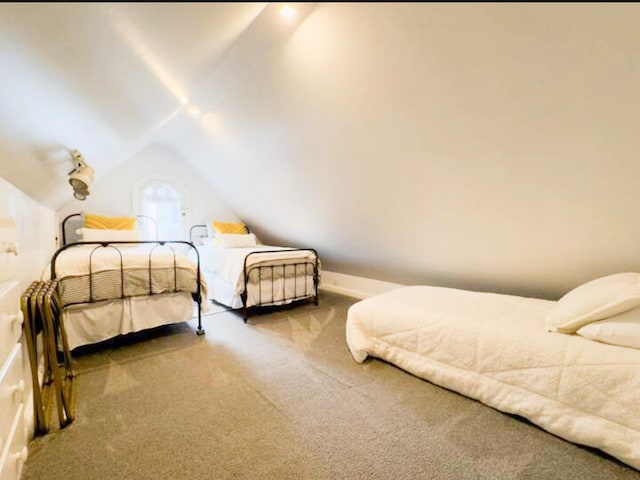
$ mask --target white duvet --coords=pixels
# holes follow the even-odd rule
[[[546,332],[545,316],[556,302],[537,299],[443,288],[419,286],[403,288],[361,301],[350,308],[346,328],[347,341],[353,357],[360,363],[369,355],[383,359],[436,384],[454,390],[500,410],[522,416],[550,432],[570,441],[601,449],[636,468],[640,468],[640,350],[603,344],[574,335]]]
[[[186,321],[193,317],[193,299],[190,291],[181,291],[154,295],[138,295],[125,298],[117,298],[69,306],[63,309],[63,318],[70,348],[102,341],[120,335],[168,324]],[[159,270],[174,268],[174,254],[170,248],[146,244],[133,246],[129,245],[116,245],[119,251],[109,247],[96,249],[90,261],[90,253],[96,246],[80,246],[67,249],[60,253],[56,262],[56,277],[61,280],[71,277],[83,277],[100,272],[117,271],[122,267],[124,271],[148,271],[151,248],[151,265],[154,282],[158,281],[155,275]],[[187,273],[191,285],[195,285],[195,277],[197,273],[197,264],[185,255],[180,253],[177,246],[175,256],[175,265],[178,269]],[[146,292],[148,283],[146,273],[142,282],[134,282],[134,289],[141,288]],[[206,297],[206,284],[201,277],[201,294]],[[201,304],[202,312],[208,309],[204,300]],[[100,285],[98,281],[93,291],[100,291]],[[49,267],[42,275],[48,279]]]
[[[187,321],[193,317],[193,300],[188,292],[177,292],[150,296],[133,297],[102,301],[91,304],[74,305],[64,309],[62,314],[70,350],[80,346],[100,342],[117,336],[165,325]]]
[[[315,256],[311,251],[301,250],[293,250],[287,247],[281,247],[262,245],[249,247],[237,248],[208,247],[200,249],[202,269],[222,278],[226,282],[236,287],[236,291],[240,293],[243,287],[243,277],[244,261],[248,254],[258,252],[276,251],[271,253],[264,253],[259,256],[250,256],[246,266],[267,265],[274,263],[280,264],[294,263],[304,259],[315,262]]]
[[[317,259],[312,251],[302,250],[295,250],[288,247],[281,247],[264,245],[236,248],[224,248],[207,245],[198,248],[201,267],[207,281],[210,297],[218,302],[233,308],[238,308],[242,307],[241,295],[244,290],[244,261],[249,253],[275,251],[270,253],[248,256],[247,267],[263,265],[284,265],[296,263],[306,260],[313,262]],[[299,280],[297,284],[289,280],[283,285],[280,275],[281,271],[280,267],[275,267],[274,275],[276,280],[274,289],[276,293],[274,304],[287,303],[283,301],[278,301],[278,296],[284,287],[286,297],[290,298],[314,294],[314,287],[312,275],[305,275],[304,267],[297,267]],[[259,293],[258,288],[250,288],[247,303],[251,306],[259,303]],[[271,282],[264,279],[263,284],[264,295],[268,297],[271,293]],[[304,276],[307,276],[306,291],[305,289]],[[286,273],[290,276],[292,267]],[[256,283],[255,278],[251,280]]]
[[[174,253],[169,247],[158,246],[151,252],[154,245],[145,244],[140,246],[126,245],[114,245],[117,249],[110,247],[98,248],[90,258],[91,252],[96,246],[80,246],[67,249],[60,253],[56,261],[56,278],[62,278],[72,276],[88,275],[90,270],[94,273],[111,270],[119,270],[122,261],[123,269],[149,269],[150,251],[151,253],[151,265],[153,269],[166,268],[174,268]],[[175,260],[177,267],[197,272],[197,266],[186,256],[176,251]],[[49,275],[48,269],[44,274]],[[122,252],[122,257],[118,251]]]

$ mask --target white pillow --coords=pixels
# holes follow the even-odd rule
[[[607,319],[593,322],[579,329],[577,333],[582,336],[594,340],[610,344],[640,349],[640,308],[636,308]]]
[[[98,229],[80,228],[75,232],[80,235],[81,241],[95,242],[108,241],[140,241],[140,233],[136,230],[122,230]]]
[[[547,316],[546,321],[548,330],[563,333],[574,333],[582,327],[594,321],[605,319],[640,306],[640,273],[629,272],[610,275],[593,280],[582,285],[569,292],[559,300]]]
[[[257,246],[256,238],[254,234],[218,234],[218,238],[220,239],[220,246],[223,248],[231,248],[246,247]]]

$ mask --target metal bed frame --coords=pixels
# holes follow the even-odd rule
[[[120,299],[128,298],[125,294],[124,265],[122,253],[117,246],[120,245],[156,245],[149,252],[148,268],[149,280],[149,296],[161,294],[159,293],[154,293],[151,285],[152,267],[152,253],[158,247],[167,247],[172,251],[173,255],[174,285],[173,290],[162,293],[174,293],[178,292],[177,285],[177,274],[176,253],[172,245],[185,245],[194,250],[196,255],[196,292],[192,293],[194,300],[198,306],[198,322],[196,331],[197,335],[205,335],[202,325],[201,307],[202,303],[200,257],[198,250],[193,243],[181,240],[153,240],[131,241],[98,241],[88,242],[82,241],[78,242],[66,243],[66,225],[69,219],[81,215],[77,213],[67,216],[62,222],[62,234],[63,244],[54,254],[51,261],[51,280],[56,280],[56,262],[60,254],[64,251],[71,248],[87,245],[95,245],[89,256],[89,302],[82,303],[93,303],[93,283],[92,260],[94,253],[98,250],[104,248],[113,248],[118,252],[120,259],[120,276],[121,282]]]
[[[282,250],[267,250],[246,254],[243,265],[243,290],[241,294],[242,306],[242,316],[245,323],[247,322],[250,308],[270,307],[279,306],[274,299],[275,295],[274,274],[278,269],[282,268],[282,297],[277,302],[283,302],[282,306],[307,300],[313,300],[315,306],[319,304],[318,294],[319,278],[319,257],[317,251],[311,248],[298,248],[289,250],[285,252],[300,251],[306,251],[314,253],[315,261],[303,260],[292,263],[264,265],[248,265],[249,257],[258,257],[264,254],[280,253]],[[253,274],[254,280],[257,276],[258,286],[258,303],[248,308],[248,286]],[[265,269],[270,272],[271,285],[271,300],[263,303],[262,273]],[[304,279],[305,287],[303,296],[297,296],[297,277],[300,267],[304,268]],[[194,235],[194,229],[207,229],[207,225],[199,224],[190,227],[190,240],[193,245],[199,239],[208,238],[208,235]],[[286,285],[291,276],[287,276],[287,269],[293,270],[294,295],[290,298],[286,298]],[[314,290],[313,295],[307,295],[307,275],[311,266],[313,274]],[[249,227],[245,225],[249,233]]]
[[[61,226],[62,244],[63,246],[67,244],[67,224],[72,218],[77,217],[82,217],[82,213],[75,213],[69,215],[63,219]],[[152,217],[145,215],[135,215],[136,218],[139,224],[140,220],[149,221],[153,224],[155,232],[155,238],[157,241],[158,233],[158,228],[156,220]]]

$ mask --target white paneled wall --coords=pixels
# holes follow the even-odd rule
[[[32,281],[39,279],[56,247],[56,218],[52,210],[37,202],[0,177],[0,225],[6,226],[15,223],[15,228],[0,228],[0,287],[0,480],[18,480],[27,454],[27,443],[33,431],[33,405],[27,349],[21,335],[20,296]],[[7,252],[3,239],[10,239],[13,252]]]
[[[0,252],[0,283],[9,280],[19,280],[25,285],[38,278],[49,260],[56,247],[57,224],[55,214],[53,210],[40,204],[19,190],[4,179],[0,177],[0,218],[9,217],[15,221],[17,226],[17,238],[19,254],[15,255],[10,253]]]

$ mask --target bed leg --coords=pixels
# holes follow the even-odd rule
[[[313,279],[314,281],[314,291],[315,295],[314,298],[314,302],[315,306],[319,306],[319,277],[317,261],[317,252],[316,254],[316,263],[314,267]]]
[[[245,288],[241,295],[242,303],[242,314],[243,320],[246,325],[248,317],[247,296],[247,278],[245,275]]]
[[[201,336],[205,334],[205,331],[202,326],[201,313],[201,304],[202,300],[200,296],[197,303],[199,305],[197,306],[198,312],[198,325],[196,330],[197,336]]]

